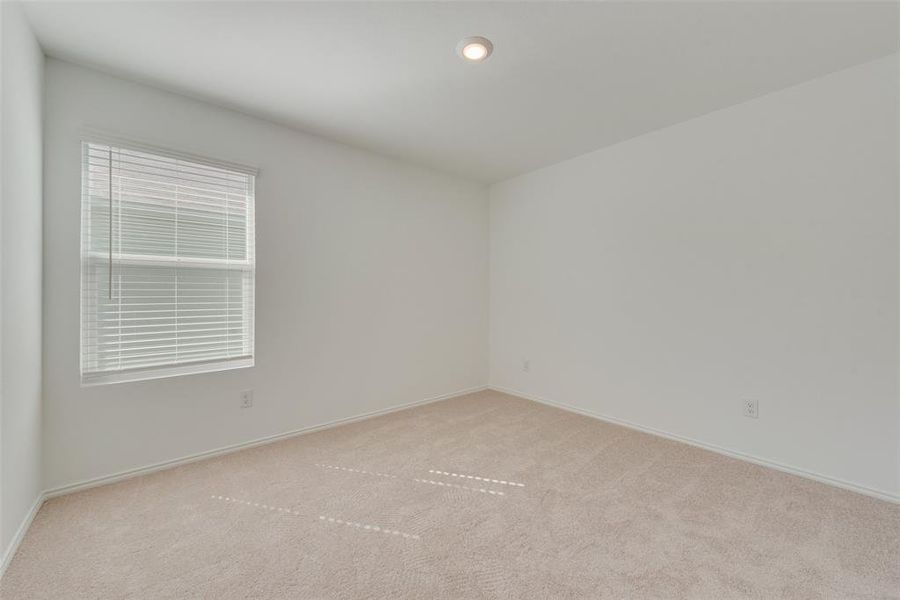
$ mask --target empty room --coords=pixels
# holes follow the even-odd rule
[[[549,599],[900,599],[900,3],[893,1],[189,1],[0,1],[0,596],[1,600],[166,599]]]

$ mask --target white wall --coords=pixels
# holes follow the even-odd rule
[[[898,394],[898,59],[895,55],[821,78],[497,184],[491,188],[491,385],[768,460],[900,498],[900,407]],[[740,400],[756,398],[761,408],[759,420],[742,417]],[[530,372],[523,372],[522,360],[530,359]]]
[[[50,59],[46,77],[44,414],[46,487],[53,488],[260,437],[483,385],[487,381],[487,205],[484,187],[303,134],[220,108]],[[897,56],[847,70],[498,184],[491,189],[491,384],[891,494],[900,494],[900,402],[898,398],[898,235]],[[254,369],[89,388],[78,386],[79,131],[88,125],[148,142],[261,167],[257,191],[257,365]],[[740,416],[741,398],[760,400],[760,420]],[[239,410],[238,391],[253,388],[256,407]]]
[[[0,2],[0,19],[2,23],[2,91],[0,103],[0,129],[2,140],[0,179],[0,314],[0,558],[4,557],[13,539],[41,492],[41,326],[42,110],[44,57],[17,3]]]
[[[488,203],[485,187],[313,137],[231,111],[50,59],[46,76],[44,377],[46,480],[50,488],[405,403],[487,384]],[[79,288],[80,131],[86,125],[162,146],[257,166],[257,216],[256,364],[255,368],[137,383],[84,388],[78,386]],[[255,408],[239,410],[239,392],[255,389]]]

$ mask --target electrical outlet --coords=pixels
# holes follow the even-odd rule
[[[530,372],[530,360],[526,359],[524,359],[522,363],[522,368],[523,372]]]
[[[750,418],[758,418],[759,414],[758,407],[758,401],[754,399],[746,399],[742,401],[743,409],[743,415]]]
[[[251,408],[253,405],[253,390],[246,390],[241,393],[241,405],[240,405],[242,409]]]

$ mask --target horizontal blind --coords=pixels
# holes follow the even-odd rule
[[[84,382],[102,380],[113,374],[152,372],[189,365],[252,361],[254,344],[254,175],[214,165],[137,149],[87,142],[83,143],[81,372]]]

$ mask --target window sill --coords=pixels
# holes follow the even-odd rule
[[[109,372],[102,372],[82,374],[81,379],[81,387],[89,387],[111,384],[144,381],[196,374],[216,372],[250,367],[254,366],[254,358],[251,356],[234,359],[175,365],[170,365],[147,368]]]

